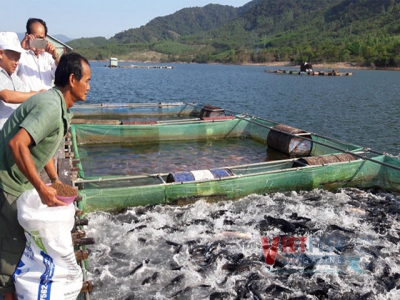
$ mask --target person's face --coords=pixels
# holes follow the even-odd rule
[[[17,52],[10,50],[0,50],[0,65],[11,77],[11,74],[15,72],[18,65],[21,54]]]
[[[35,22],[31,24],[30,29],[30,35],[31,35],[36,38],[40,38],[45,39],[46,37],[45,31],[45,27],[39,22]]]
[[[30,29],[30,35],[32,35],[36,40],[36,38],[45,39],[46,37],[45,31],[45,27],[39,22],[35,22],[31,24]],[[39,49],[34,51],[36,55],[39,53],[44,52],[44,50],[43,49]]]
[[[89,90],[90,90],[90,84],[89,84],[91,77],[91,73],[90,66],[88,65],[84,62],[82,62],[83,77],[79,81],[74,78],[72,80],[71,85],[72,89],[71,93],[75,99],[74,103],[75,102],[80,101],[85,101]]]

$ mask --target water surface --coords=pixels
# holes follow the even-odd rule
[[[91,213],[87,235],[96,239],[89,261],[90,275],[95,285],[92,299],[345,299],[399,299],[400,273],[399,251],[400,231],[399,217],[400,207],[399,195],[382,191],[347,189],[330,192],[316,189],[311,191],[250,195],[239,200],[208,203],[201,201],[185,206],[154,206],[134,208],[117,215],[106,213]],[[242,66],[171,64],[174,69],[106,69],[103,63],[92,63],[92,88],[88,97],[88,103],[193,101],[220,106],[238,112],[245,112],[295,127],[396,155],[400,153],[400,141],[397,128],[399,115],[398,97],[400,93],[399,72],[386,71],[340,70],[341,72],[352,71],[354,76],[346,77],[281,75],[264,73],[265,66]],[[273,267],[266,264],[260,237],[266,237],[270,242],[279,239],[277,260]]]

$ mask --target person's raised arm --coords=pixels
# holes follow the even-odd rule
[[[28,132],[22,127],[18,132],[9,142],[9,146],[13,155],[16,164],[22,173],[29,181],[34,187],[37,191],[41,199],[42,203],[51,206],[63,206],[66,204],[56,198],[56,190],[45,184],[41,179],[37,171],[32,157],[29,148],[29,146],[34,144],[34,141]]]
[[[35,39],[33,35],[28,35],[30,34],[25,33],[24,39],[21,42],[21,47],[26,50],[29,50],[30,48],[30,41]]]
[[[55,62],[55,63],[57,67],[60,59],[60,58],[54,45],[50,42],[48,42],[48,43],[45,50],[47,52],[51,55]]]

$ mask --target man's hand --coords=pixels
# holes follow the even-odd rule
[[[33,35],[29,35],[26,33],[24,38],[21,43],[21,47],[26,50],[29,50],[30,48],[30,41],[34,39]]]
[[[38,188],[38,193],[41,199],[42,203],[50,207],[57,206],[66,206],[66,204],[60,200],[59,200],[56,198],[57,192],[55,189],[50,186],[45,185],[43,184],[39,190]]]
[[[51,55],[52,55],[53,58],[56,62],[58,58],[58,54],[57,51],[55,47],[52,43],[48,42],[48,43],[45,50],[47,52]]]

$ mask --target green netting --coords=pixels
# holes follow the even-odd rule
[[[227,199],[237,199],[252,193],[260,194],[274,192],[292,190],[309,190],[315,188],[320,188],[331,190],[341,187],[350,187],[369,188],[379,185],[379,177],[380,165],[370,161],[356,160],[350,162],[320,166],[314,166],[305,168],[272,170],[268,172],[254,173],[247,176],[233,176],[209,181],[163,184],[143,186],[135,186],[120,188],[115,187],[103,188],[89,188],[81,190],[80,193],[83,199],[79,206],[87,212],[96,210],[117,211],[126,207],[141,205],[169,203],[170,204],[182,204],[201,199],[212,201]],[[399,188],[399,178],[395,185]]]
[[[81,163],[79,175],[81,180],[79,192],[83,199],[81,206],[85,211],[100,210],[117,210],[129,206],[175,202],[202,197],[210,199],[232,199],[245,196],[246,194],[296,189],[308,189],[316,187],[336,187],[357,184],[361,187],[376,183],[375,179],[380,165],[374,164],[366,169],[361,160],[343,163],[325,168],[311,167],[301,171],[293,169],[293,160],[285,153],[278,161],[269,161],[243,165],[224,165],[222,161],[218,168],[229,167],[230,175],[225,178],[216,178],[192,182],[176,183],[167,183],[168,173],[119,175],[111,176],[107,175],[86,177]],[[155,124],[121,125],[75,124],[71,128],[75,157],[80,159],[80,145],[98,145],[99,149],[103,146],[109,144],[128,144],[159,143],[171,141],[178,143],[182,141],[218,140],[232,138],[241,138],[250,139],[262,144],[268,153],[267,136],[275,123],[263,120],[255,120],[249,117],[239,116],[235,119],[206,122],[199,120],[172,120],[159,122]],[[306,137],[311,143],[311,155],[321,155],[336,154],[349,151],[361,151],[362,147],[312,135]],[[360,169],[370,173],[360,173]],[[176,151],[181,151],[178,145]]]
[[[155,141],[174,141],[212,139],[219,139],[232,137],[236,137],[248,134],[245,130],[249,123],[242,120],[228,120],[230,121],[216,122],[190,121],[186,123],[180,122],[162,123],[158,124],[132,125],[120,125],[122,126],[110,125],[86,124],[72,125],[73,134],[75,135],[77,144],[96,144],[119,143],[139,143]]]
[[[111,119],[130,120],[140,118],[147,118],[157,116],[166,117],[170,118],[175,117],[199,116],[202,106],[191,103],[176,102],[174,103],[124,103],[102,104],[78,104],[71,108],[75,118],[102,119]]]

